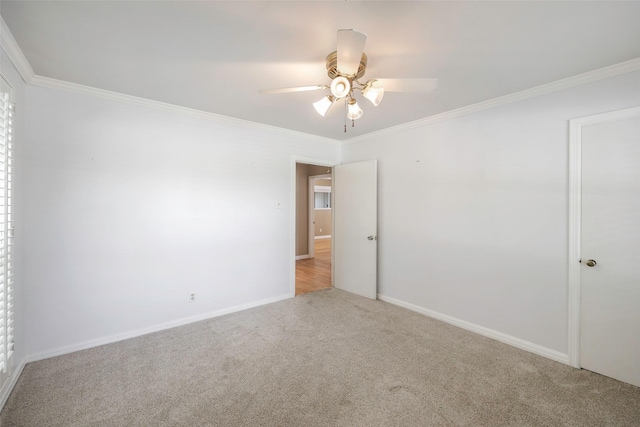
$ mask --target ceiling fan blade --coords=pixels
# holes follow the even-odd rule
[[[351,29],[345,29],[337,31],[337,68],[340,73],[349,76],[353,76],[357,73],[363,52],[367,36],[363,33],[358,32]]]
[[[272,94],[287,93],[298,92],[311,91],[327,89],[329,87],[325,85],[315,85],[313,86],[308,86],[294,87],[284,88],[266,89],[262,89],[258,91],[261,94]]]
[[[430,92],[436,88],[438,79],[434,78],[382,78],[380,79],[376,79],[372,86],[377,88],[378,87],[384,88],[385,92],[407,92],[426,93]]]

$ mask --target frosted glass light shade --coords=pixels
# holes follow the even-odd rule
[[[314,103],[313,104],[314,107],[319,114],[324,117],[325,116],[332,105],[334,101],[334,98],[330,96],[325,96],[320,100]]]
[[[348,95],[351,89],[350,83],[348,79],[342,76],[337,76],[332,82],[330,88],[332,93],[334,97],[339,98],[343,98]]]
[[[347,115],[348,119],[353,120],[355,120],[359,118],[363,115],[363,111],[359,106],[355,100],[351,100],[354,102],[349,102]]]
[[[369,85],[364,88],[362,92],[364,97],[368,99],[372,102],[374,106],[378,106],[383,97],[384,93],[384,88],[375,88]]]

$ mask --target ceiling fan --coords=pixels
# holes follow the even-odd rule
[[[346,118],[352,120],[352,127],[355,120],[361,117],[363,113],[354,96],[354,91],[360,91],[363,96],[372,102],[374,106],[378,106],[382,99],[385,92],[410,92],[427,93],[435,89],[438,80],[434,78],[384,78],[370,79],[362,84],[359,79],[363,77],[366,71],[368,56],[363,52],[367,35],[349,28],[337,31],[337,50],[329,54],[326,58],[326,65],[327,73],[331,81],[330,85],[318,85],[259,90],[260,94],[272,94],[324,90],[330,89],[330,93],[312,105],[321,116],[326,117],[338,101],[343,100],[346,107]]]

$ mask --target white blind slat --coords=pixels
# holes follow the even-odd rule
[[[7,362],[13,351],[14,330],[13,325],[13,299],[11,246],[13,242],[11,199],[11,189],[13,134],[15,107],[11,102],[12,94],[10,85],[0,75],[0,207],[0,347],[0,379],[3,379],[2,374],[6,374],[8,370]]]

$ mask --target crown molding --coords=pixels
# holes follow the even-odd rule
[[[413,121],[362,135],[342,141],[343,146],[367,141],[374,137],[396,132],[413,129],[467,115],[511,103],[536,97],[593,82],[640,70],[640,58],[630,60],[560,80],[478,103]]]
[[[0,45],[6,53],[9,58],[26,84],[29,84],[35,75],[34,71],[24,55],[2,17],[0,15]]]
[[[177,113],[193,117],[250,128],[270,131],[289,135],[296,138],[300,138],[308,141],[340,146],[340,141],[306,133],[217,114],[134,96],[119,93],[36,75],[3,19],[0,15],[0,45],[7,54],[26,84],[38,87],[59,90],[72,93],[91,96],[132,105],[141,106]]]
[[[308,141],[340,146],[340,141],[306,133],[260,123],[249,121],[172,104],[96,88],[46,77],[36,75],[30,80],[30,85],[43,88],[57,90],[82,95],[95,97],[136,106],[141,106],[154,109],[176,113],[184,115],[243,127],[251,129],[257,129],[286,134],[296,138],[300,138]]]

